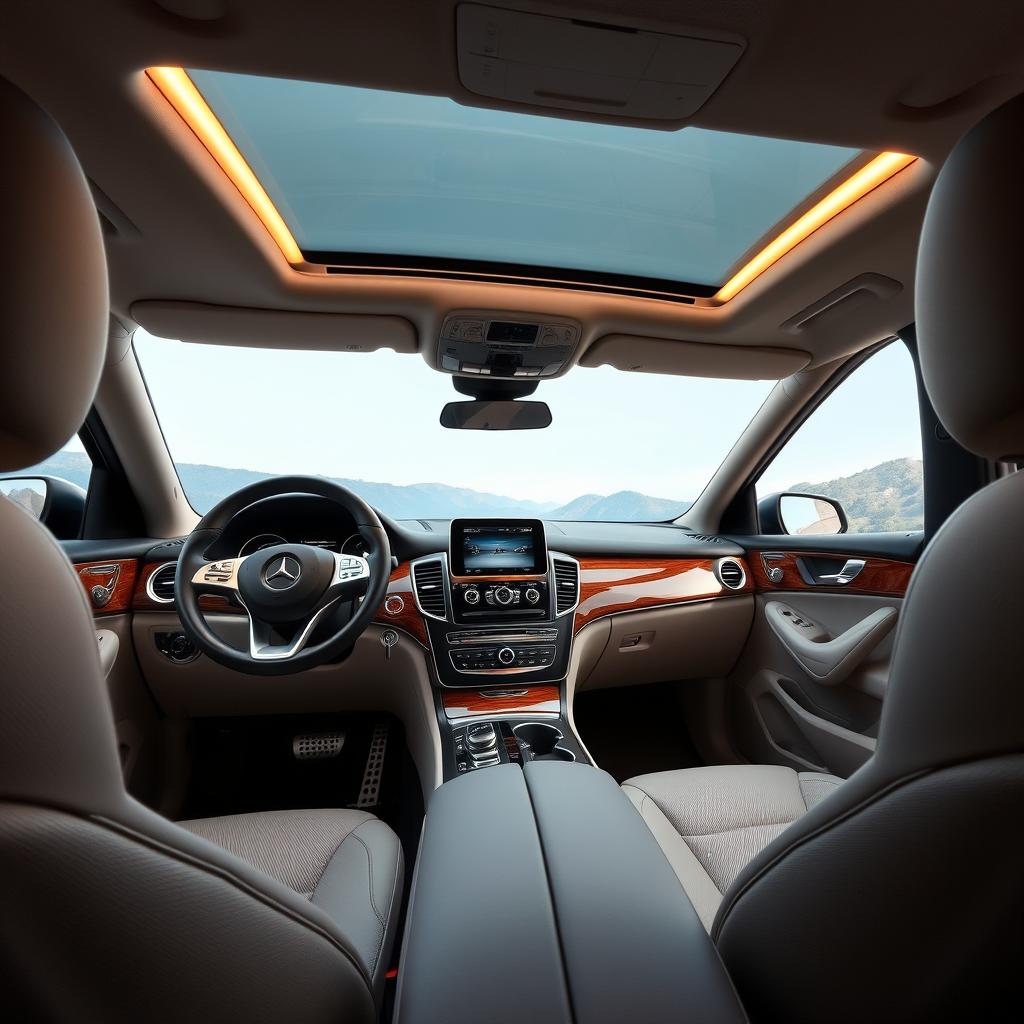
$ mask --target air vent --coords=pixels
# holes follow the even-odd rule
[[[726,543],[721,537],[715,535],[699,534],[691,534],[690,539],[701,542],[708,543]]]
[[[174,589],[176,570],[177,566],[175,562],[167,562],[157,568],[149,577],[146,584],[146,590],[149,597],[155,602],[161,604],[172,604],[174,600]]]
[[[421,612],[429,616],[444,620],[446,616],[445,581],[446,572],[444,562],[438,559],[414,563],[412,569],[413,581],[417,603]]]
[[[746,576],[741,564],[734,559],[726,558],[721,560],[717,563],[716,570],[717,579],[727,588],[731,590],[739,590],[745,585]]]
[[[555,581],[556,605],[556,615],[565,614],[577,606],[579,595],[579,566],[576,561],[557,557],[553,557],[552,561]]]

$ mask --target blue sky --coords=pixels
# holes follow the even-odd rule
[[[550,403],[554,422],[547,430],[505,433],[444,430],[437,421],[443,403],[458,399],[449,377],[432,370],[420,355],[305,352],[195,345],[157,339],[139,330],[135,346],[175,460],[280,473],[310,473],[403,484],[436,482],[540,501],[564,502],[580,495],[630,489],[663,498],[694,499],[772,387],[771,382],[721,381],[618,372],[609,368],[575,368],[563,379],[541,383],[535,397]],[[921,455],[911,363],[903,345],[893,345],[872,359],[836,392],[767,473],[767,490],[785,487],[797,480],[822,480],[856,471],[892,458]]]

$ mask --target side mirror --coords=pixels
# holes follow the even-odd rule
[[[7,477],[0,480],[0,495],[20,506],[29,514],[47,526],[59,540],[77,539],[81,533],[86,504],[86,492],[79,487],[59,478],[51,477]]]
[[[786,492],[769,495],[758,502],[758,513],[762,532],[770,534],[809,535],[835,535],[847,532],[848,522],[845,512],[839,502],[827,496]]]
[[[545,402],[510,400],[480,400],[447,403],[442,410],[440,420],[441,426],[452,429],[485,430],[517,430],[540,429],[548,427],[552,421],[550,409]]]

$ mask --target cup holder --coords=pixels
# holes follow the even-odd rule
[[[566,748],[561,746],[555,746],[549,753],[542,755],[536,755],[533,760],[546,760],[572,762],[576,760],[575,754]]]
[[[558,742],[564,738],[559,729],[547,724],[534,722],[522,724],[515,727],[513,731],[519,742],[531,752],[533,760],[548,757],[554,759],[575,760],[570,751],[557,747]],[[554,754],[558,750],[563,750],[567,757]]]

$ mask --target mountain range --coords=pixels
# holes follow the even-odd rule
[[[355,491],[376,508],[395,519],[506,516],[516,516],[571,521],[663,521],[678,516],[690,505],[690,501],[655,497],[627,490],[607,494],[584,494],[563,505],[526,500],[437,483],[400,485],[340,478],[330,478]],[[799,482],[788,490],[829,495],[841,501],[847,514],[851,532],[919,530],[923,521],[923,478],[921,460],[895,459],[846,477],[822,482]],[[243,469],[183,463],[177,466],[184,489],[196,511],[205,514],[220,498],[248,484],[272,475]],[[84,453],[62,452],[21,475],[37,473],[61,477],[84,488],[88,486],[90,463]]]
[[[692,502],[647,496],[633,491],[622,491],[607,495],[587,494],[563,505],[553,502],[539,502],[437,483],[422,483],[402,485],[342,478],[328,478],[356,492],[375,508],[396,519],[506,516],[570,520],[641,521],[666,520],[680,515]],[[178,463],[177,467],[184,490],[196,512],[205,513],[223,497],[246,485],[273,476],[268,473],[200,464]],[[84,453],[61,452],[23,474],[39,473],[63,478],[84,488],[88,486],[90,463]]]

